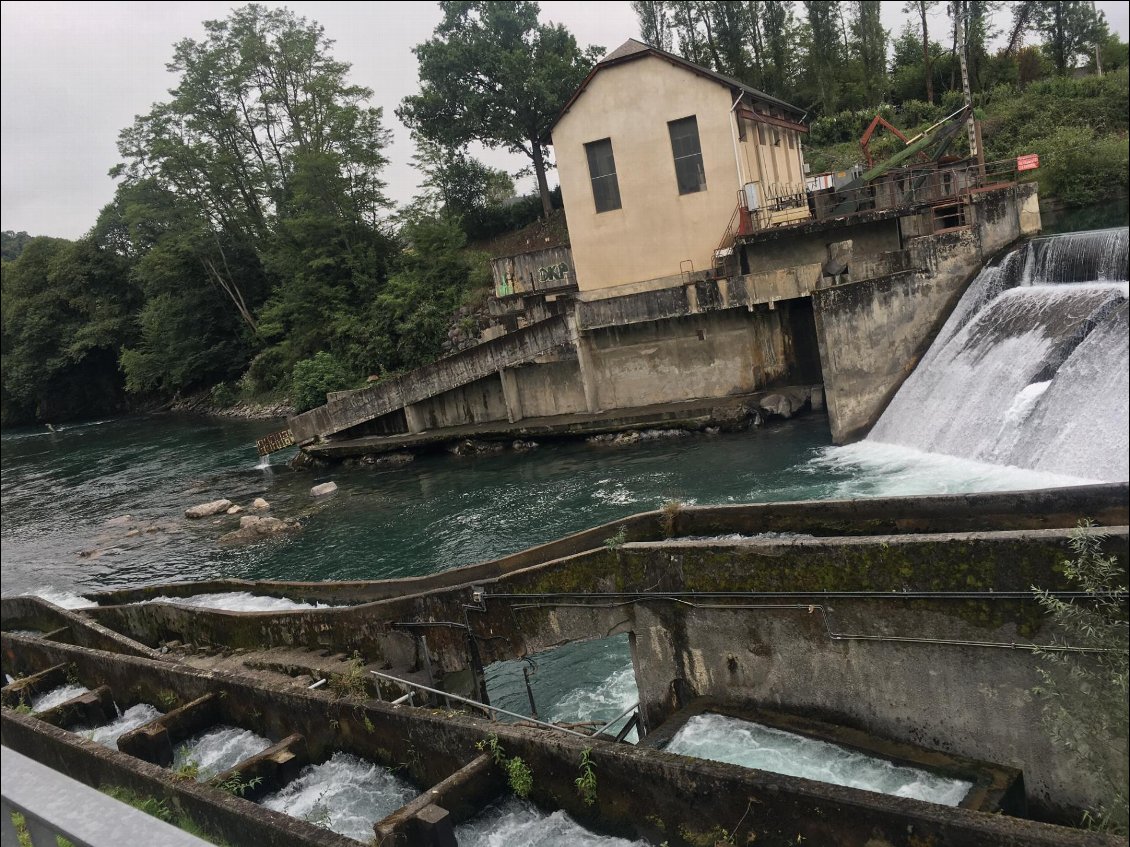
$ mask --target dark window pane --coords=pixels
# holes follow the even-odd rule
[[[680,194],[692,193],[707,190],[696,117],[692,116],[668,123],[674,160],[677,182]]]
[[[596,212],[602,212],[621,208],[621,204],[611,139],[604,139],[585,145],[592,183]]]

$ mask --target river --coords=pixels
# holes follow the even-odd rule
[[[260,467],[253,440],[278,426],[271,423],[166,417],[143,417],[72,425],[55,432],[44,429],[6,431],[1,438],[3,594],[43,593],[48,596],[151,583],[216,577],[297,580],[372,579],[427,573],[496,557],[677,499],[689,505],[1029,487],[1075,481],[883,445],[856,445],[847,452],[831,446],[826,416],[813,414],[777,425],[735,434],[685,436],[614,447],[575,442],[548,443],[530,452],[461,457],[438,453],[392,469],[337,468],[318,474],[289,470],[281,453],[269,467]],[[182,514],[187,506],[223,497],[245,506],[260,495],[271,503],[273,516],[299,518],[304,529],[296,536],[242,548],[219,547],[217,539],[237,518],[189,521]],[[340,488],[327,498],[311,498],[310,486],[332,478]]]

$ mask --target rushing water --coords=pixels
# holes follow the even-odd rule
[[[189,739],[178,747],[174,754],[172,768],[176,770],[192,765],[196,766],[196,779],[204,781],[233,767],[240,762],[257,754],[271,746],[270,740],[245,729],[219,725],[211,728]]]
[[[98,727],[91,728],[80,725],[71,730],[107,747],[117,749],[117,739],[128,732],[154,720],[163,714],[160,710],[149,704],[140,703],[133,706],[123,712],[113,721]]]
[[[639,700],[632,664],[627,634],[608,638],[570,644],[520,660],[497,662],[487,668],[485,675],[491,704],[518,714],[532,716],[531,694],[539,717],[543,721],[573,723],[589,722],[608,723]],[[609,728],[613,734],[627,721],[626,717]],[[527,692],[523,668],[528,676],[531,691]],[[634,729],[628,739],[635,740]]]
[[[350,838],[369,843],[373,837],[373,824],[412,800],[418,793],[411,785],[393,775],[386,769],[353,755],[339,752],[324,763],[305,767],[298,777],[278,791],[263,798],[260,803],[266,808],[308,821]]]
[[[34,712],[43,712],[88,692],[90,689],[80,684],[74,683],[68,683],[31,698],[30,708]]]
[[[820,740],[722,715],[704,714],[691,718],[675,735],[665,749],[670,752],[846,786],[955,806],[964,798],[973,783],[949,778],[911,767],[898,765]]]
[[[456,828],[456,837],[460,847],[645,847],[646,842],[597,835],[585,830],[561,810],[547,815],[528,803],[512,797],[488,808],[478,816]]]

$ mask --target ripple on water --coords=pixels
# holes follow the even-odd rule
[[[490,807],[478,816],[456,828],[456,838],[460,847],[646,847],[646,842],[599,835],[587,830],[574,821],[564,812],[559,810],[549,814],[542,812],[530,803],[512,797]]]

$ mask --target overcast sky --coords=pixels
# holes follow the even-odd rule
[[[116,149],[117,133],[164,96],[176,79],[164,70],[176,40],[203,37],[203,20],[225,17],[236,4],[213,2],[0,2],[0,66],[3,70],[0,97],[1,228],[74,239],[91,228],[99,211],[112,197],[115,185],[106,172],[119,161]],[[417,89],[417,66],[411,47],[429,38],[441,14],[433,2],[265,2],[266,7],[284,6],[323,25],[334,44],[334,57],[352,64],[352,81],[370,87],[394,135],[386,176],[390,198],[401,204],[416,192],[417,177],[409,162],[414,150],[408,132],[393,114],[400,100]],[[638,24],[628,2],[541,2],[542,19],[565,24],[583,45],[598,44],[610,50],[638,34]],[[1127,3],[1099,2],[1114,30],[1127,39]],[[895,35],[902,28],[901,2],[884,2],[884,23]],[[523,166],[523,160],[495,153],[482,157],[494,165],[514,170]],[[939,10],[936,31],[944,32],[945,16]]]

